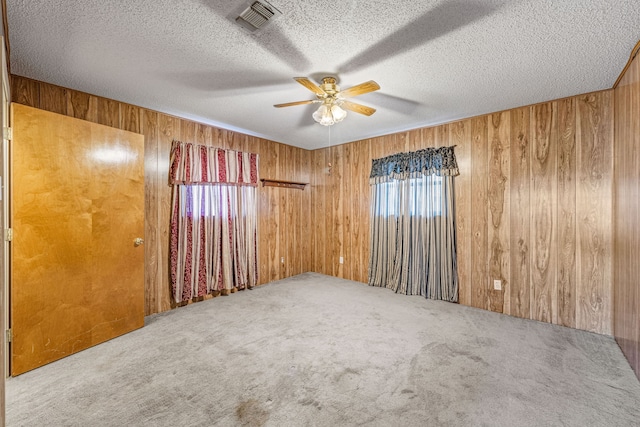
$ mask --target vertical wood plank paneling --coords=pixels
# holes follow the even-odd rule
[[[509,288],[510,284],[510,259],[509,255],[510,233],[509,224],[510,192],[509,188],[510,140],[510,116],[509,112],[490,114],[488,131],[489,149],[489,182],[488,195],[489,225],[487,238],[490,246],[489,251],[489,259],[488,304],[491,311],[501,312],[510,310]],[[501,280],[501,290],[495,290],[493,286],[493,280]]]
[[[431,127],[429,128],[425,128],[421,129],[421,137],[420,146],[418,149],[424,148],[435,147],[437,146],[435,141],[436,137],[436,127]]]
[[[223,129],[218,129],[214,136],[214,144],[216,147],[223,148],[229,148],[229,145],[227,141],[227,130]]]
[[[280,193],[280,201],[281,217],[283,220],[283,225],[281,228],[281,234],[280,241],[283,242],[282,254],[285,258],[285,264],[282,277],[288,277],[297,274],[296,261],[296,255],[299,251],[297,238],[299,233],[296,229],[297,225],[292,220],[294,217],[294,213],[298,208],[301,190],[283,189]],[[284,170],[281,175],[281,179],[290,180],[296,180],[295,169],[296,158],[295,153],[295,148],[287,145],[282,145],[285,159],[284,164]]]
[[[342,233],[343,235],[343,247],[341,255],[344,263],[340,266],[342,269],[342,277],[353,281],[353,262],[354,258],[353,249],[353,233],[354,205],[356,202],[355,188],[357,187],[356,177],[353,175],[354,169],[353,153],[355,148],[354,144],[346,144],[341,146],[343,153],[343,159],[342,178],[340,181],[340,199],[345,202],[343,203],[344,220]]]
[[[373,159],[377,159],[382,158],[389,155],[393,153],[392,149],[388,148],[392,145],[387,143],[386,137],[376,137],[371,140],[371,150]],[[393,140],[395,143],[395,138]]]
[[[234,132],[226,130],[224,130],[225,148],[233,150],[236,150],[236,147],[239,141],[235,138],[235,136]],[[284,161],[284,157],[283,155],[283,159]]]
[[[319,201],[318,195],[320,191],[320,173],[317,171],[318,163],[317,159],[322,152],[322,150],[315,150],[310,152],[310,185],[308,186],[310,191],[310,209],[309,213],[310,223],[311,255],[311,264],[310,271],[315,272],[319,272],[320,259],[322,255],[320,244],[320,227],[317,221],[319,215],[318,211],[319,207],[318,201]]]
[[[330,181],[330,199],[333,216],[333,221],[326,222],[332,229],[331,240],[328,241],[332,250],[330,259],[332,275],[336,277],[343,277],[342,270],[343,265],[339,264],[339,257],[342,255],[344,246],[344,219],[343,198],[340,193],[341,186],[340,185],[343,180],[343,171],[344,167],[343,160],[343,146],[335,146],[330,148],[332,169]]]
[[[143,109],[142,120],[142,132],[145,137],[145,159],[144,163],[145,169],[145,233],[144,237],[145,261],[145,316],[160,311],[161,307],[159,303],[163,295],[158,288],[161,278],[159,273],[158,256],[160,249],[160,243],[158,237],[159,222],[158,211],[158,142],[158,113]]]
[[[628,160],[630,161],[628,170],[632,171],[630,193],[633,201],[630,212],[625,212],[625,216],[631,213],[630,222],[633,224],[630,245],[629,259],[633,260],[628,271],[627,279],[624,284],[626,294],[628,294],[629,306],[628,312],[632,316],[626,324],[629,335],[635,342],[635,359],[630,359],[637,375],[640,379],[640,289],[635,278],[640,277],[640,228],[636,226],[640,221],[640,124],[637,119],[640,115],[640,60],[636,57],[632,71],[633,90],[631,99],[629,112],[627,116],[632,127],[630,133],[632,140],[628,141],[628,145],[632,149]],[[634,346],[631,341],[629,348]]]
[[[487,291],[489,278],[488,273],[488,230],[489,226],[488,209],[488,191],[489,173],[488,160],[489,156],[488,143],[488,116],[471,119],[471,135],[472,139],[471,152],[471,165],[472,169],[471,180],[471,188],[473,212],[471,225],[472,239],[472,256],[471,261],[472,265],[471,282],[472,286],[471,305],[478,308],[488,309],[488,295]]]
[[[312,271],[312,228],[311,217],[309,214],[312,210],[312,188],[311,184],[306,186],[301,195],[301,204],[299,213],[300,227],[299,233],[300,245],[299,255],[301,258],[301,264],[300,273]],[[302,182],[311,183],[311,159],[312,155],[311,151],[299,149],[298,151],[300,156],[299,174],[298,178]]]
[[[531,246],[530,235],[530,221],[531,217],[530,194],[531,153],[530,142],[530,109],[526,107],[511,111],[511,118],[510,203],[510,219],[511,223],[510,252],[511,282],[509,286],[510,309],[505,312],[514,316],[524,318],[530,318],[530,250]]]
[[[223,128],[220,132],[221,139],[223,143],[223,148],[228,149],[233,149],[233,135],[231,131],[224,129]]]
[[[345,182],[341,182],[341,194],[343,198],[343,208],[345,213],[345,217],[343,230],[344,240],[343,257],[344,255],[343,274],[346,279],[353,280],[354,274],[354,267],[353,263],[354,259],[355,239],[354,233],[355,211],[357,207],[353,205],[358,202],[358,197],[355,193],[358,187],[357,177],[354,175],[355,169],[354,164],[355,144],[343,144],[344,166],[342,172]]]
[[[214,133],[214,128],[211,126],[206,126],[200,125],[199,133],[198,138],[202,138],[203,144],[207,146],[215,146],[213,137]],[[251,152],[257,152],[257,150],[253,149],[255,150],[251,150]]]
[[[264,187],[266,195],[266,209],[268,221],[266,243],[267,241],[269,257],[268,264],[270,268],[268,277],[269,281],[278,280],[280,277],[282,267],[281,256],[281,247],[279,238],[281,223],[279,201],[280,203],[280,193],[282,189],[274,187]],[[278,167],[278,158],[280,158],[280,144],[274,144],[269,146],[267,151],[269,158],[268,163],[271,167],[265,172],[278,179],[282,179],[280,173],[281,167]]]
[[[262,140],[259,138],[251,136],[248,136],[247,141],[246,150],[247,152],[258,153],[260,144]],[[215,133],[215,128],[209,126],[208,129],[208,137],[207,135],[208,140],[212,141]],[[212,146],[213,144],[211,141],[210,143]]]
[[[449,125],[443,125],[435,127],[435,135],[434,146],[437,147],[449,146]]]
[[[579,248],[577,262],[578,287],[577,292],[578,305],[577,310],[577,324],[580,329],[607,334],[611,333],[610,321],[611,299],[608,285],[611,281],[611,236],[612,182],[612,151],[613,129],[611,125],[612,109],[611,92],[602,92],[578,97],[577,130],[581,142],[577,148],[577,176],[579,181],[577,203],[577,228]]]
[[[558,191],[558,199],[557,212],[558,228],[557,249],[558,323],[568,327],[576,327],[576,266],[575,262],[576,254],[576,164],[575,131],[576,114],[574,97],[558,101],[558,175],[557,179]]]
[[[211,146],[222,148],[220,144],[221,137],[220,134],[222,130],[218,128],[212,127],[211,128]],[[254,152],[259,153],[259,148],[256,148]]]
[[[383,140],[383,153],[382,157],[383,157],[404,151],[403,140],[399,139],[397,134],[391,134],[393,135],[388,135],[382,138]]]
[[[320,166],[323,174],[323,183],[321,196],[322,198],[321,205],[325,214],[320,216],[320,222],[323,230],[322,233],[323,239],[320,243],[324,249],[324,255],[322,261],[322,274],[332,274],[332,264],[331,260],[332,248],[331,243],[333,236],[333,229],[330,222],[332,219],[332,195],[331,190],[332,176],[332,167],[328,166],[332,159],[330,149],[322,150],[322,154]]]
[[[556,237],[556,155],[557,149],[556,126],[556,103],[546,103],[531,107],[531,125],[532,131],[531,140],[532,186],[531,209],[532,213],[531,224],[531,240],[532,244],[531,255],[532,275],[531,304],[531,315],[533,319],[546,322],[555,322],[557,318],[556,249],[552,242]]]
[[[158,144],[158,173],[156,178],[158,195],[158,209],[157,213],[158,223],[157,235],[158,243],[158,270],[157,274],[159,278],[157,283],[159,311],[165,311],[171,308],[172,302],[170,280],[169,250],[172,190],[168,181],[171,143],[180,137],[180,120],[174,117],[163,114],[158,114],[158,134],[157,138]]]
[[[614,208],[614,259],[615,263],[614,274],[613,330],[616,340],[638,377],[640,379],[640,287],[637,282],[640,275],[640,210],[640,120],[640,58],[636,57],[615,90],[615,133],[614,156],[615,199]]]
[[[66,115],[67,113],[67,89],[57,86],[51,85],[44,83],[40,83],[40,99],[39,108],[56,113]]]
[[[276,216],[277,220],[277,239],[278,244],[277,259],[280,260],[279,269],[274,279],[279,279],[286,276],[286,270],[288,262],[287,255],[286,229],[287,227],[287,195],[289,191],[279,188],[273,188],[274,197],[273,201],[272,208],[278,212]],[[277,175],[279,179],[286,179],[287,174],[286,157],[286,146],[278,143],[278,157],[280,160],[277,167]]]
[[[93,122],[97,122],[98,108],[98,98],[83,92],[73,91],[67,91],[67,111],[69,116]]]
[[[625,287],[624,294],[628,295],[627,302],[629,317],[625,323],[628,334],[632,339],[627,348],[631,349],[635,348],[635,358],[629,359],[638,377],[640,378],[640,288],[637,284],[637,279],[640,275],[640,227],[636,227],[640,222],[640,123],[637,119],[640,115],[640,60],[636,57],[632,74],[633,90],[628,117],[632,127],[630,133],[631,137],[628,146],[632,147],[628,160],[629,164],[628,170],[633,172],[630,176],[632,182],[629,194],[632,201],[631,210],[624,214],[629,215],[632,226],[632,232],[630,236],[630,249],[628,259],[632,260],[627,271],[628,276],[623,285]]]
[[[264,237],[266,233],[266,223],[264,209],[264,198],[265,200],[264,188],[259,180],[258,183],[256,199],[258,212],[257,225],[258,265],[258,284],[262,284],[268,282],[266,278],[268,274],[268,255],[265,257],[265,246]],[[258,179],[267,178],[264,174],[263,159],[264,158],[262,150],[260,146],[255,146],[253,152],[258,154]],[[212,128],[210,141],[212,146],[217,146],[217,128]]]
[[[290,275],[296,275],[302,273],[301,267],[302,263],[301,250],[302,245],[301,230],[302,224],[300,220],[297,222],[292,222],[289,234],[290,238],[287,239],[288,251],[291,254],[293,263]],[[293,181],[301,182],[301,175],[300,171],[301,163],[300,149],[295,147],[291,147],[291,156],[290,165],[291,169],[290,176]],[[295,217],[296,212],[300,212],[302,206],[304,190],[296,190],[290,193],[289,202],[291,206],[289,210],[291,219]]]
[[[11,89],[12,101],[21,104],[37,108],[40,108],[40,86],[38,82],[19,76],[12,75],[11,80]]]
[[[230,148],[236,151],[247,151],[248,142],[247,135],[242,134],[235,132],[231,132],[231,139]]]
[[[408,132],[407,145],[407,151],[416,151],[420,149],[422,145],[422,134],[421,129],[415,129]]]
[[[197,144],[211,146],[207,142],[205,135],[206,130],[208,126],[202,124],[196,123],[195,126],[195,138],[193,142]]]
[[[471,185],[471,120],[466,120],[454,123],[450,125],[449,135],[450,139],[447,145],[454,146],[460,175],[454,178],[455,192],[456,230],[458,278],[459,284],[459,303],[465,305],[471,305],[472,296],[471,277],[471,216],[472,208]]]
[[[179,122],[180,128],[179,135],[178,139],[183,142],[191,143],[195,143],[196,139],[196,124],[192,121],[181,119]]]
[[[331,185],[332,185],[332,177],[333,171],[329,164],[332,160],[330,147],[321,151],[321,156],[319,159],[320,172],[322,173],[322,190],[320,195],[321,199],[319,202],[325,214],[319,217],[322,229],[322,240],[319,244],[323,247],[322,268],[321,273],[331,275],[332,273],[332,265],[331,258],[333,249],[332,246],[333,232],[332,221],[333,221]]]
[[[354,209],[352,214],[353,220],[353,236],[352,241],[355,246],[351,260],[349,261],[353,266],[354,271],[353,280],[365,283],[368,283],[368,266],[370,255],[370,223],[371,215],[370,211],[371,199],[371,194],[369,180],[371,168],[371,163],[370,140],[363,140],[355,143],[352,155],[353,161],[353,181],[357,184],[356,191],[352,205]]]
[[[325,243],[327,240],[327,230],[325,226],[325,219],[327,215],[326,196],[325,198],[328,176],[328,171],[326,157],[327,150],[321,149],[312,152],[312,170],[313,182],[311,190],[312,194],[311,211],[313,243],[313,262],[312,271],[320,273],[326,273],[326,255],[327,251]]]
[[[334,165],[335,163],[334,154],[331,147],[325,150],[324,166],[327,167],[327,173],[325,180],[325,190],[323,194],[325,211],[327,214],[322,217],[325,229],[324,244],[326,249],[323,274],[333,275],[335,266],[334,262],[335,242],[335,230],[334,223],[339,220],[334,217],[335,213],[333,206],[333,200],[335,197],[335,176]],[[331,167],[327,166],[331,162]]]
[[[141,126],[140,122],[140,118],[141,108],[128,104],[124,104],[120,109],[120,128],[126,130],[133,132],[140,133]]]
[[[635,117],[640,116],[640,109],[634,101],[640,99],[640,78],[633,79],[635,72],[640,66],[640,62],[636,58],[615,90],[615,117],[614,174],[615,195],[614,206],[614,256],[615,266],[614,273],[613,330],[617,343],[640,379],[640,370],[637,366],[640,362],[640,309],[637,303],[639,294],[636,277],[640,277],[639,258],[640,241],[638,237],[638,213],[640,194],[640,162],[638,156],[640,149],[640,133],[634,132]]]
[[[271,213],[269,200],[271,187],[263,187],[260,183],[257,191],[258,203],[258,240],[259,284],[268,283],[271,279],[271,240],[275,239],[275,230],[271,223]],[[259,178],[274,179],[274,166],[271,160],[273,155],[272,151],[273,145],[264,145],[258,147],[257,153],[259,154]],[[213,134],[214,146],[220,146],[220,132],[218,131]]]
[[[113,127],[120,127],[120,103],[116,101],[104,98],[98,97],[97,100],[97,123]]]
[[[640,222],[640,123],[637,119],[640,115],[640,58],[635,58],[630,80],[634,86],[631,95],[630,106],[627,116],[627,124],[630,128],[629,133],[630,137],[627,142],[630,152],[627,159],[630,182],[629,195],[631,199],[630,210],[623,214],[629,216],[632,232],[629,236],[629,254],[627,259],[632,261],[627,265],[627,277],[623,284],[626,297],[629,316],[625,322],[625,327],[631,340],[626,347],[631,350],[635,347],[635,358],[629,359],[638,377],[640,378],[640,287],[637,283],[637,279],[640,275],[640,227],[636,227]]]
[[[405,131],[407,132],[398,133],[397,136],[397,142],[399,150],[402,152],[411,151],[409,150],[410,142],[410,136],[409,131]]]

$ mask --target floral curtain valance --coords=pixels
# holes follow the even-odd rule
[[[170,184],[175,185],[214,184],[223,184],[257,186],[258,178],[258,154],[242,152],[177,141],[173,141],[171,152],[169,176]]]
[[[405,180],[411,178],[416,178],[423,175],[452,176],[460,175],[454,152],[454,146],[449,147],[428,148],[412,152],[399,153],[383,158],[373,160],[370,178],[370,184],[374,184],[386,182],[393,180]]]

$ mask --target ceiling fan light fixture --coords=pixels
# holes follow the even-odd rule
[[[314,112],[312,116],[315,121],[324,126],[330,126],[336,123],[340,122],[345,118],[347,114],[345,110],[341,108],[338,104],[332,101],[324,103]]]
[[[334,119],[336,123],[340,122],[346,117],[347,113],[344,109],[341,108],[338,104],[334,104],[331,108],[331,112]]]
[[[324,126],[330,126],[340,122],[346,118],[348,110],[367,116],[371,116],[376,110],[373,108],[346,100],[345,98],[352,97],[375,91],[381,88],[375,81],[371,80],[349,88],[343,91],[337,86],[335,77],[323,77],[320,87],[306,77],[294,77],[295,80],[309,90],[315,93],[317,99],[313,100],[299,101],[280,104],[275,104],[274,107],[278,108],[315,103],[322,103],[312,115],[313,119],[320,124]]]
[[[320,124],[324,126],[330,126],[336,123],[334,119],[330,107],[326,104],[322,104],[316,111],[313,116],[314,120]]]

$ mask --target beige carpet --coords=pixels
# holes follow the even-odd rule
[[[142,329],[7,381],[7,426],[510,426],[640,426],[640,385],[613,338],[515,318],[448,303],[395,294],[391,291],[309,272],[251,290],[203,302],[147,318],[147,325]]]

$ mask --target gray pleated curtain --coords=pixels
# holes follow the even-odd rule
[[[373,160],[370,181],[372,201],[371,220],[371,252],[369,268],[369,285],[388,288],[398,293],[422,296],[454,302],[458,302],[458,280],[456,262],[456,237],[454,199],[454,177],[459,174],[453,146],[419,150],[415,152],[401,153]]]

